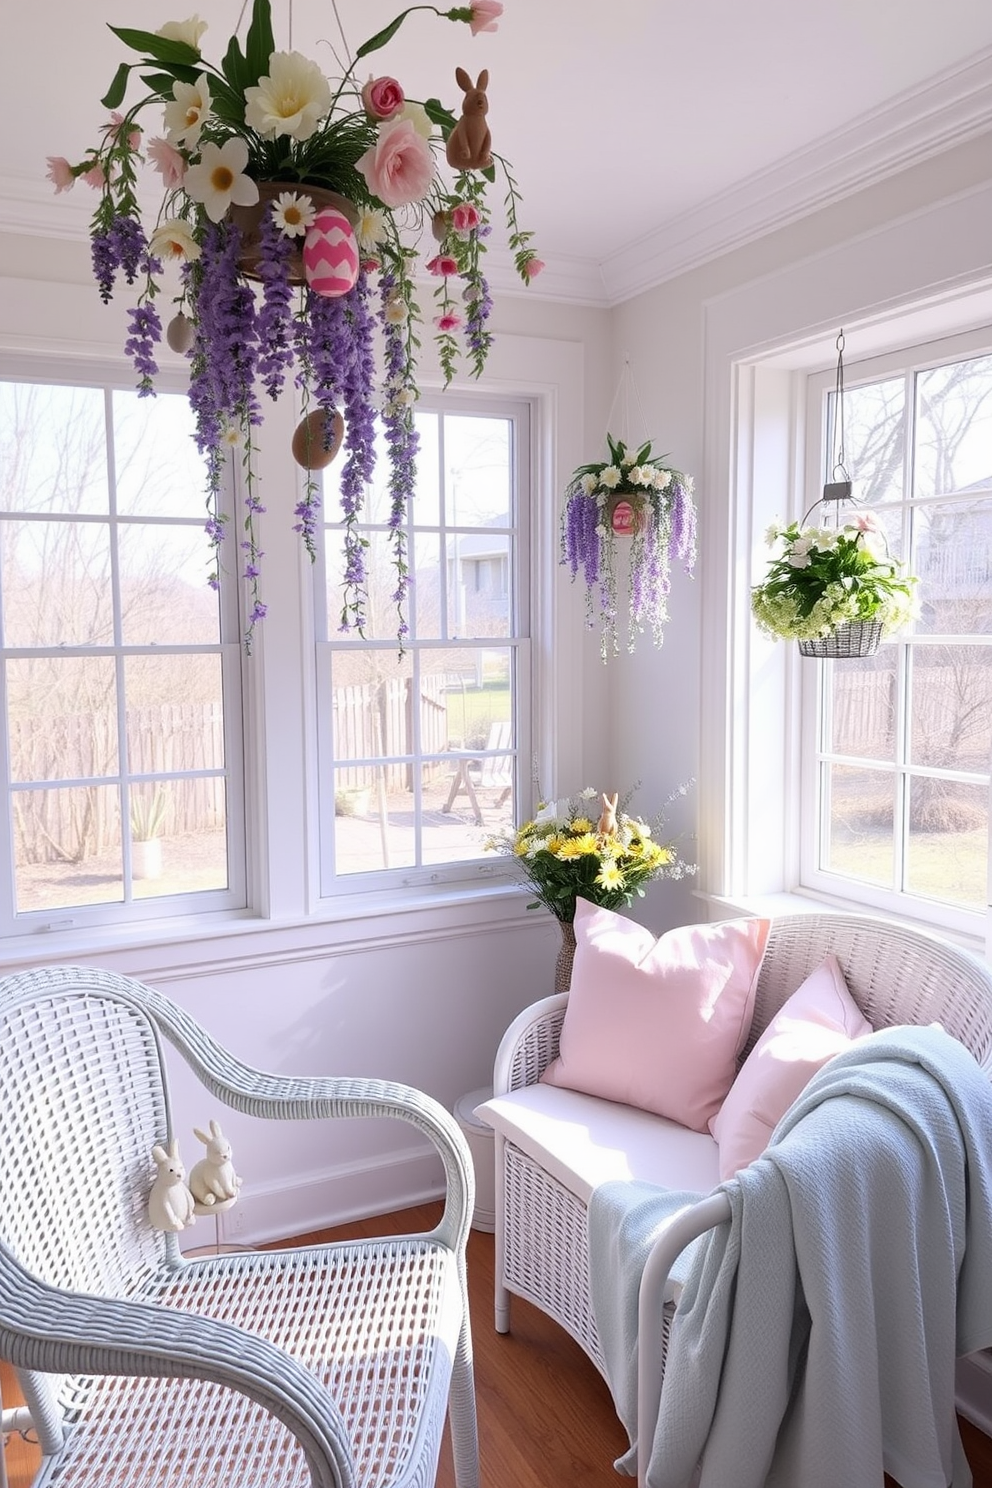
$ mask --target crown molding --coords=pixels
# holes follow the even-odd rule
[[[608,308],[958,145],[992,129],[992,46],[757,173],[598,262],[574,256],[550,256],[541,277],[528,291],[516,277],[511,254],[494,243],[486,256],[490,282],[497,294],[519,293],[563,303]],[[84,186],[54,197],[49,183],[37,177],[0,175],[0,232],[81,241],[86,238],[93,204]]]
[[[756,173],[607,258],[601,267],[609,305],[617,304],[925,160],[992,129],[992,48],[988,48],[820,139]]]

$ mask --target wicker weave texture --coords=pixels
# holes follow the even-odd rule
[[[155,1488],[168,1483],[224,1488],[352,1488],[428,1488],[435,1480],[445,1409],[449,1409],[458,1488],[477,1488],[478,1460],[464,1259],[473,1203],[472,1158],[452,1116],[423,1093],[382,1081],[285,1079],[244,1068],[162,995],[123,978],[85,968],[52,968],[0,981],[0,1352],[19,1368],[46,1456],[39,1481],[74,1488]],[[449,1179],[444,1216],[431,1234],[184,1262],[174,1241],[149,1229],[145,1208],[153,1174],[149,1148],[171,1135],[159,1035],[174,1042],[216,1097],[251,1114],[278,1118],[388,1116],[408,1121],[436,1145]]]

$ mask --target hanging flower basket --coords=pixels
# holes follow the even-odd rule
[[[846,659],[872,656],[878,651],[883,634],[884,626],[881,620],[852,621],[841,626],[826,636],[801,640],[798,644],[799,654],[804,657]]]
[[[751,591],[751,608],[760,629],[772,637],[798,641],[801,655],[809,657],[846,658],[872,655],[883,637],[904,627],[916,615],[915,578],[903,573],[901,565],[887,553],[884,536],[871,513],[863,513],[837,528],[773,524],[766,539],[775,552],[763,582]]]
[[[681,562],[690,576],[696,560],[696,520],[692,478],[665,464],[665,457],[652,457],[650,441],[632,450],[608,434],[609,459],[579,467],[569,482],[562,519],[560,562],[570,568],[573,581],[581,571],[586,588],[586,617],[589,628],[600,626],[602,660],[619,653],[620,617],[620,566],[627,574],[625,602],[628,650],[633,651],[637,635],[647,626],[657,647],[663,643],[672,562]]]

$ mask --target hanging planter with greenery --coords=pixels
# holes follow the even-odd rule
[[[578,467],[568,485],[561,529],[561,563],[569,567],[573,581],[581,571],[586,588],[586,616],[589,629],[600,623],[602,659],[620,653],[620,570],[627,567],[627,649],[633,652],[637,635],[649,627],[656,647],[663,644],[672,562],[682,563],[691,577],[696,559],[696,520],[692,478],[666,463],[667,457],[652,456],[650,441],[629,450],[624,442],[607,434],[608,459]]]

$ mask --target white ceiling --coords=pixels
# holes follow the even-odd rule
[[[498,32],[471,38],[467,28],[417,12],[371,64],[397,77],[411,97],[435,95],[456,106],[455,65],[490,71],[489,101],[494,148],[511,160],[524,198],[522,217],[548,267],[541,290],[567,298],[608,304],[700,259],[992,126],[992,4],[985,0],[636,0],[507,0]],[[82,236],[94,201],[83,183],[56,200],[43,178],[47,154],[80,158],[105,116],[99,101],[126,52],[104,22],[155,30],[168,19],[183,19],[196,4],[209,25],[201,47],[217,63],[242,9],[241,0],[86,0],[32,0],[5,12],[5,108],[12,127],[0,177],[0,227]],[[273,0],[277,46],[293,45],[336,73],[329,42],[338,40],[329,0]],[[338,0],[345,31],[353,48],[399,12],[398,0]]]

